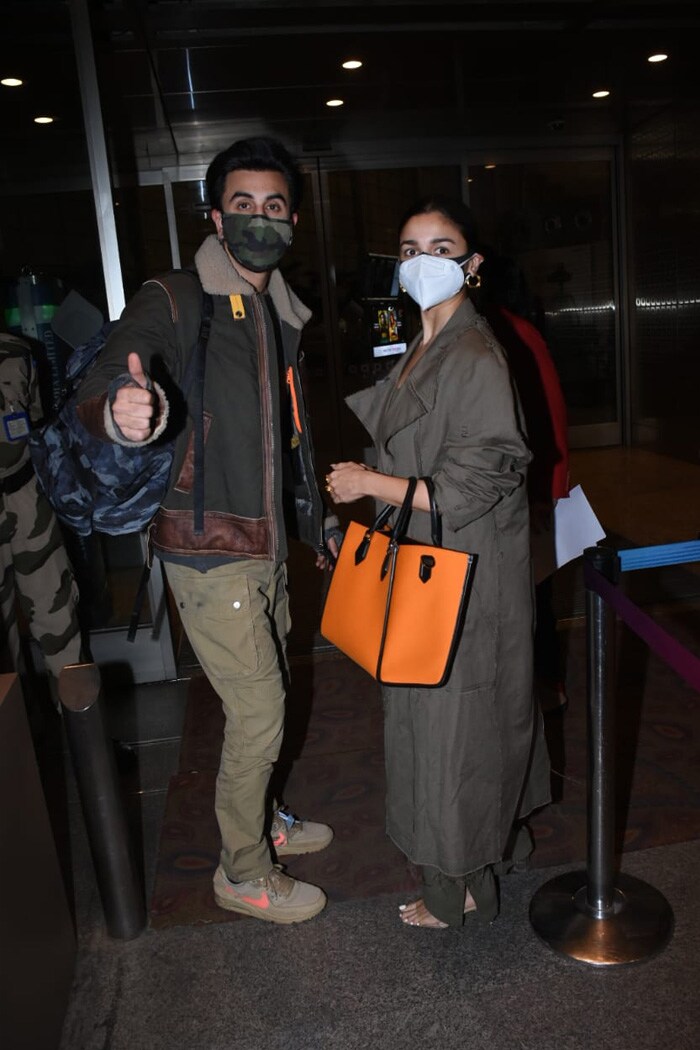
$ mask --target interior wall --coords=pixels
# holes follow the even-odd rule
[[[696,109],[662,111],[633,130],[627,138],[629,262],[632,303],[630,307],[633,444],[695,462],[700,454],[698,391],[700,387],[700,197],[700,141],[698,134],[700,112]]]

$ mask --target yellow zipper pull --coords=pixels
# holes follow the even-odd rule
[[[245,319],[246,314],[242,296],[237,294],[231,294],[229,297],[233,319],[236,320],[240,320]]]

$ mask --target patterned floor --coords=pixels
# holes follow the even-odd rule
[[[331,900],[373,896],[388,891],[413,890],[416,874],[384,834],[382,738],[382,717],[377,687],[362,671],[337,654],[321,651],[325,643],[317,631],[325,578],[311,567],[309,553],[293,543],[289,564],[294,626],[289,640],[294,670],[279,780],[286,781],[284,796],[296,813],[331,823],[337,837],[324,853],[291,860],[289,871],[323,886]],[[632,850],[700,838],[700,698],[626,630],[619,628],[616,712],[616,825],[619,850]],[[210,887],[219,849],[212,797],[222,735],[221,706],[203,677],[192,678],[178,773],[170,784],[151,914],[152,926],[230,921],[233,916],[215,907]],[[700,529],[700,466],[642,449],[606,448],[572,452],[571,483],[581,483],[608,534],[607,544],[617,548],[695,539]],[[537,845],[533,863],[540,868],[562,863],[586,863],[586,651],[582,573],[578,561],[555,576],[554,603],[567,656],[568,712],[545,721],[553,770],[553,803],[530,821]],[[700,650],[700,563],[627,574],[624,584],[627,594],[697,654]]]
[[[286,801],[297,814],[330,823],[336,832],[333,844],[321,854],[289,859],[290,873],[323,886],[332,901],[404,890],[410,893],[417,884],[415,872],[384,834],[384,786],[381,709],[377,687],[367,675],[343,657],[332,653],[295,661],[288,705],[287,732],[279,772]],[[617,747],[617,833],[619,849],[633,850],[700,837],[700,697],[621,628],[618,646]],[[205,679],[199,675],[191,681],[179,767],[170,784],[151,911],[152,927],[230,921],[236,917],[215,907],[210,879],[217,864],[219,844],[213,809],[214,783],[221,745],[223,722],[219,702]],[[562,633],[568,654],[569,710],[545,720],[552,761],[554,802],[530,821],[537,845],[533,863],[538,867],[586,861],[586,771],[585,628],[578,622]],[[699,611],[664,615],[664,626],[696,651],[700,625]]]

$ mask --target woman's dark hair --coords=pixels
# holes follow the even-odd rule
[[[209,204],[212,209],[222,210],[222,199],[227,174],[236,170],[259,171],[276,171],[282,174],[286,180],[290,196],[290,210],[296,212],[301,201],[303,185],[301,174],[288,150],[278,141],[270,137],[261,136],[237,141],[214,158],[208,168],[206,175],[206,185]]]
[[[431,195],[421,199],[403,215],[398,228],[399,234],[409,220],[418,215],[438,212],[455,224],[459,228],[466,240],[470,251],[476,250],[477,242],[477,234],[476,225],[471,210],[460,199],[439,195]]]

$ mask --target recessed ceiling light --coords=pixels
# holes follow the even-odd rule
[[[20,79],[12,77],[6,77],[8,78],[3,78],[0,82],[3,86],[12,87],[17,87],[22,85],[23,81]]]
[[[34,122],[38,124],[50,124],[54,122],[54,118],[49,116],[38,116],[34,118]]]
[[[648,56],[648,62],[653,63],[658,63],[666,61],[668,59],[668,55],[664,53],[656,53]]]
[[[597,99],[601,98],[605,98],[610,95],[610,91],[605,89],[601,89],[592,93],[592,97]]]
[[[496,164],[494,163],[490,163],[484,165],[485,170],[492,170],[496,168]]]
[[[354,70],[362,67],[363,63],[359,60],[355,59],[350,59],[342,62],[342,68],[350,70]]]
[[[340,99],[331,99],[326,102],[326,106],[331,107],[339,107],[344,104],[344,100]]]

